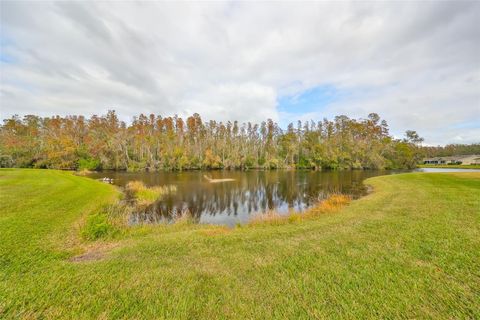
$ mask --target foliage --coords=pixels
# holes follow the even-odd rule
[[[465,155],[480,154],[480,141],[479,143],[465,144],[449,144],[445,146],[426,146],[422,147],[422,152],[425,157],[439,157],[448,156]]]
[[[13,160],[11,156],[7,155],[0,155],[0,168],[8,168],[13,166]]]
[[[108,221],[108,219],[106,215],[99,213],[88,216],[86,223],[81,233],[83,238],[89,240],[95,240],[106,236],[113,233],[114,229]]]
[[[328,120],[303,122],[298,121],[296,126],[290,124],[285,131],[270,119],[259,124],[231,122],[203,121],[197,113],[185,120],[179,117],[146,116],[142,114],[134,119],[129,125],[119,120],[114,111],[110,111],[104,116],[92,116],[89,120],[82,116],[50,117],[26,116],[22,119],[17,116],[5,120],[0,128],[0,154],[11,160],[2,162],[2,166],[97,170],[101,168],[132,171],[153,170],[225,169],[243,169],[258,168],[269,169],[288,168],[311,169],[353,169],[412,168],[421,157],[419,144],[424,140],[414,131],[407,131],[405,140],[398,140],[389,135],[387,122],[372,112],[366,119],[351,119],[343,115],[335,117],[333,121]]]
[[[100,170],[101,168],[101,162],[97,159],[87,158],[80,158],[78,162],[77,170],[88,170],[93,171]]]

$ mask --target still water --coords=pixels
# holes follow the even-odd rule
[[[130,224],[170,222],[186,213],[192,216],[195,222],[233,226],[238,223],[245,223],[255,214],[260,214],[270,210],[285,214],[292,210],[300,212],[333,193],[338,193],[350,195],[355,199],[367,193],[367,188],[362,182],[367,178],[375,176],[396,173],[391,171],[289,171],[275,170],[277,171],[222,171],[152,172],[138,173],[116,172],[107,172],[95,173],[90,176],[97,179],[105,177],[113,178],[113,184],[123,187],[131,180],[140,180],[148,186],[155,186],[176,185],[176,192],[166,196],[152,205],[145,212],[133,214],[129,219]],[[204,178],[204,174],[214,179],[235,179],[232,181],[213,183]]]

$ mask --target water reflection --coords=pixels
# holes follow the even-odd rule
[[[349,194],[355,199],[366,193],[366,187],[362,184],[363,180],[369,177],[392,173],[388,171],[347,171],[343,172],[287,171],[215,171],[207,173],[214,179],[233,178],[232,182],[212,183],[203,178],[204,172],[197,171],[185,172],[169,172],[147,173],[106,172],[92,174],[92,178],[114,178],[113,183],[123,187],[128,181],[141,180],[148,186],[163,185],[173,185],[177,186],[177,192],[167,196],[153,204],[143,212],[134,214],[130,218],[131,224],[169,222],[183,215],[188,212],[196,222],[230,225],[247,222],[252,214],[264,212],[271,210],[286,214],[289,210],[302,211],[311,206],[318,201],[334,193]]]

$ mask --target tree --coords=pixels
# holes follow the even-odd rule
[[[406,138],[406,142],[408,142],[412,143],[416,145],[421,144],[424,140],[424,139],[420,137],[416,131],[411,130],[407,130],[405,133]]]
[[[114,110],[109,110],[105,116],[94,115],[89,120],[82,116],[50,117],[41,117],[30,115],[21,118],[17,116],[4,120],[0,130],[0,155],[2,159],[2,166],[35,167],[70,169],[84,168],[88,169],[141,170],[181,170],[206,168],[210,169],[285,168],[342,169],[413,167],[425,152],[447,152],[475,150],[475,145],[470,149],[452,145],[445,149],[424,149],[419,144],[424,140],[414,131],[407,131],[405,140],[396,140],[389,135],[387,122],[374,112],[365,119],[351,119],[344,115],[336,116],[333,121],[303,122],[298,121],[296,127],[292,123],[283,131],[273,120],[268,119],[260,124],[210,121],[204,123],[198,113],[184,119],[177,115],[170,117],[140,114],[128,125],[120,120]]]

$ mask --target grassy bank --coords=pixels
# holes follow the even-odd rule
[[[259,224],[234,229],[189,225],[135,228],[115,239],[91,242],[80,239],[80,229],[86,216],[117,196],[115,189],[111,186],[64,172],[31,170],[0,170],[0,318],[180,318],[184,319],[207,318],[212,319],[235,318],[339,318],[480,318],[480,306],[480,173],[425,174],[421,173],[385,176],[367,180],[375,189],[374,193],[349,205],[337,213],[321,215],[316,218],[279,225]]]
[[[416,167],[421,168],[440,168],[457,169],[480,169],[480,165],[419,165]]]

